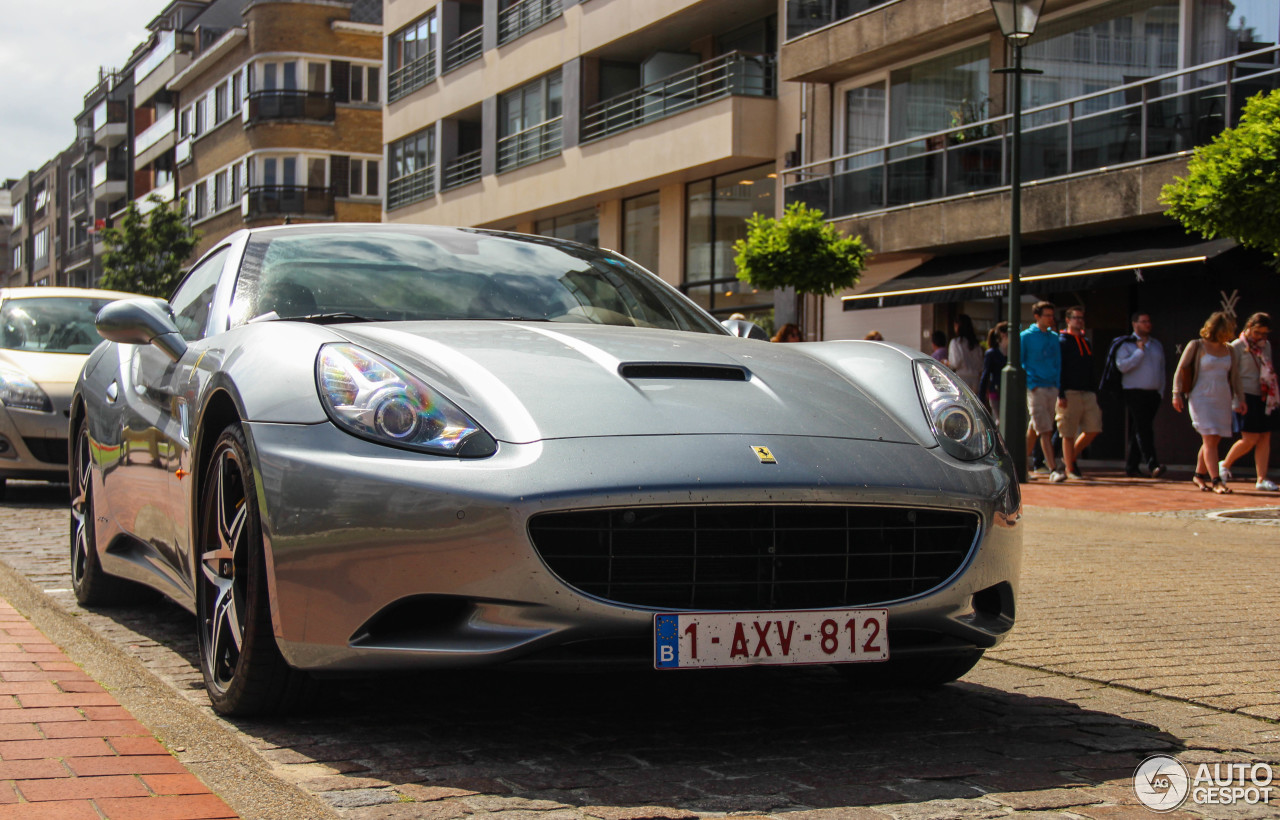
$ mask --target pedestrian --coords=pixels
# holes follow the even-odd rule
[[[994,420],[999,424],[998,409],[1002,372],[1007,363],[1008,327],[1008,321],[1002,321],[992,327],[987,336],[987,349],[984,354],[982,373],[979,380],[978,396],[986,405]]]
[[[1066,473],[1056,465],[1052,438],[1055,428],[1054,422],[1061,377],[1061,349],[1058,334],[1054,331],[1055,305],[1046,301],[1036,302],[1032,309],[1035,323],[1020,334],[1020,354],[1022,367],[1026,376],[1028,414],[1030,422],[1028,426],[1026,451],[1031,454],[1038,437],[1053,484],[1066,480]]]
[[[1098,401],[1093,373],[1093,351],[1084,330],[1085,310],[1083,306],[1072,306],[1065,311],[1066,327],[1060,335],[1061,369],[1059,400],[1055,419],[1062,440],[1064,468],[1069,479],[1082,479],[1077,458],[1102,430],[1102,413]]]
[[[1177,367],[1173,396],[1173,408],[1180,413],[1188,405],[1193,426],[1203,439],[1192,481],[1203,490],[1223,494],[1231,493],[1219,474],[1218,446],[1221,438],[1232,434],[1232,411],[1245,412],[1246,407],[1240,380],[1239,350],[1229,344],[1235,337],[1236,326],[1233,318],[1225,312],[1219,311],[1212,314],[1202,328],[1198,338],[1187,345]]]
[[[953,323],[953,336],[948,345],[947,361],[952,370],[976,393],[978,389],[983,363],[983,350],[976,336],[971,318],[966,314],[961,313]]]
[[[1240,336],[1230,343],[1239,351],[1241,384],[1246,404],[1246,412],[1236,419],[1242,435],[1230,448],[1225,458],[1219,464],[1219,474],[1225,482],[1233,479],[1231,466],[1253,449],[1256,475],[1255,489],[1274,492],[1280,488],[1267,478],[1272,433],[1280,428],[1280,391],[1269,339],[1271,322],[1270,316],[1265,313],[1256,313],[1249,317]]]
[[[932,347],[931,356],[936,360],[944,364],[948,364],[947,357],[947,338],[945,333],[939,329],[932,332],[931,339]]]
[[[797,325],[793,323],[785,323],[770,341],[775,342],[799,342],[803,341],[802,335]]]
[[[1155,444],[1154,418],[1161,405],[1166,379],[1163,345],[1151,335],[1153,324],[1149,313],[1140,310],[1131,317],[1132,334],[1119,340],[1115,362],[1121,376],[1121,392],[1128,423],[1126,476],[1140,477],[1139,464],[1145,464],[1151,477],[1158,478],[1164,474],[1165,468],[1158,460]]]
[[[864,336],[864,340],[875,341],[884,341],[884,336],[879,330],[872,330]]]

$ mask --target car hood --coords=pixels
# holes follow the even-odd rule
[[[60,384],[65,385],[74,385],[87,358],[87,354],[64,354],[9,350],[0,350],[0,365],[20,369],[41,386]]]
[[[589,325],[500,322],[423,322],[333,326],[329,329],[412,370],[445,393],[499,440],[517,443],[556,438],[629,435],[710,434],[800,435],[920,443],[894,415],[912,414],[924,418],[913,388],[892,410],[857,383],[857,377],[815,354],[830,355],[829,343],[779,345],[711,334]],[[910,374],[907,356],[889,346],[880,346],[901,365],[895,371]]]

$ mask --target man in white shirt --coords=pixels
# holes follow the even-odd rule
[[[1141,476],[1139,465],[1144,462],[1152,477],[1160,477],[1166,471],[1156,456],[1154,429],[1154,417],[1160,406],[1166,381],[1165,356],[1161,343],[1151,335],[1152,322],[1149,313],[1139,311],[1132,316],[1133,335],[1121,344],[1116,355],[1116,365],[1122,375],[1122,393],[1128,419],[1128,450],[1126,462],[1126,476]]]

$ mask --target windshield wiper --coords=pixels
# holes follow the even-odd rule
[[[298,316],[290,316],[280,317],[280,320],[309,322],[319,324],[327,324],[351,322],[370,322],[378,320],[348,312],[329,312],[327,313],[317,313]]]

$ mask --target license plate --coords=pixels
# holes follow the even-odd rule
[[[654,617],[655,642],[655,667],[659,669],[877,662],[888,660],[887,609],[850,609],[731,613],[717,612],[658,614]]]

